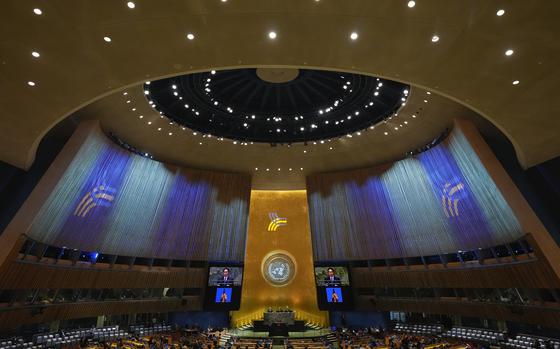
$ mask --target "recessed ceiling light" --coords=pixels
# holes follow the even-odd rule
[[[271,39],[276,39],[277,35],[277,33],[273,31],[272,31],[268,33],[268,37]]]
[[[514,85],[517,85],[521,82],[519,80],[515,80],[511,83]]]
[[[499,9],[496,13],[497,16],[503,16],[505,14],[505,10],[501,9]]]
[[[428,100],[424,100],[424,103],[428,103]]]
[[[139,118],[142,119],[143,117],[143,115],[139,115]]]
[[[384,135],[388,135],[388,132],[384,132]]]
[[[36,51],[34,51],[31,53],[33,57],[37,58],[40,57],[40,53]]]
[[[34,8],[33,11],[36,15],[42,15],[42,13],[43,13],[41,9],[37,8]]]
[[[152,121],[148,121],[147,124],[150,125],[152,124]]]
[[[169,132],[168,135],[171,136],[174,134],[171,132]]]
[[[190,33],[187,34],[187,39],[189,40],[193,40],[195,38],[194,34]]]
[[[303,171],[303,167],[301,167],[300,170]]]
[[[27,84],[30,86],[35,86],[36,84],[36,83],[32,81],[28,81]]]
[[[431,95],[431,92],[427,91],[426,94]]]
[[[135,3],[131,1],[127,2],[128,9],[129,8],[131,9],[135,8]]]
[[[413,8],[415,5],[416,4],[415,1],[411,1],[413,0],[409,1],[408,1],[407,5],[409,8]]]
[[[358,33],[354,32],[353,31],[350,35],[350,39],[352,40],[356,40],[358,37]]]
[[[213,69],[211,72],[212,75],[215,75],[216,73],[215,69],[214,71]]]
[[[505,51],[505,55],[508,56],[509,56],[513,55],[514,51],[513,49],[509,49]]]
[[[103,38],[104,41],[109,43],[110,42],[112,41],[110,37],[106,36]]]
[[[439,41],[439,39],[440,39],[438,35],[434,35],[431,40],[433,43],[434,41],[434,43]]]

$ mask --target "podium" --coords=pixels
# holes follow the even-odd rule
[[[293,325],[295,321],[295,316],[294,312],[290,311],[268,311],[263,314],[264,322],[265,325],[270,326],[276,324]]]
[[[303,332],[306,330],[305,321],[299,321],[295,320],[295,313],[292,311],[268,311],[263,314],[263,320],[259,320],[253,321],[253,328],[254,332],[269,332],[269,337],[288,337],[290,332]]]

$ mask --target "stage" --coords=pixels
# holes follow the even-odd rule
[[[290,332],[306,332],[307,328],[304,321],[298,321],[296,320],[290,323],[269,323],[265,320],[254,320],[253,323],[253,332],[267,332],[270,337],[288,337]]]
[[[309,338],[325,336],[332,332],[328,329],[322,329],[316,330],[307,328],[304,332],[288,332],[288,337],[292,339],[303,338]],[[239,337],[250,338],[268,338],[268,332],[258,332],[251,329],[245,330],[233,329],[228,331],[232,335]]]

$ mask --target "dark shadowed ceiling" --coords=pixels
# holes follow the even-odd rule
[[[99,119],[103,127],[138,147],[147,149],[159,158],[192,166],[239,171],[257,171],[253,182],[285,188],[301,183],[301,177],[288,175],[278,179],[271,169],[304,168],[301,173],[353,167],[396,159],[409,148],[418,146],[440,133],[453,117],[482,115],[503,132],[514,145],[520,163],[526,168],[560,155],[560,100],[554,95],[560,75],[559,25],[560,5],[557,1],[531,2],[526,1],[460,0],[416,1],[414,8],[407,1],[391,0],[269,0],[200,0],[136,1],[133,9],[126,2],[110,0],[28,2],[6,0],[0,15],[0,104],[2,111],[0,118],[0,160],[27,169],[33,161],[37,146],[45,133],[61,120],[76,112],[78,117]],[[400,82],[411,86],[407,103],[397,117],[359,137],[337,139],[334,145],[304,149],[294,145],[289,148],[259,144],[243,146],[207,139],[160,119],[147,124],[152,115],[142,87],[145,82],[182,75],[239,68],[313,69],[358,74]],[[409,119],[419,107],[423,108],[423,120],[412,127]],[[136,106],[135,112],[123,99],[127,90]],[[267,78],[290,79],[287,73]],[[239,89],[223,92],[233,98]],[[429,101],[424,103],[426,92],[432,92]],[[262,166],[270,166],[268,173],[261,173]]]

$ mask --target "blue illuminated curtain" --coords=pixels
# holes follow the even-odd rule
[[[36,216],[27,234],[33,238],[52,245],[120,255],[201,260],[243,261],[250,191],[250,177],[245,175],[191,170],[174,167],[133,154],[118,147],[98,133],[93,133],[86,139],[72,162]]]
[[[371,259],[439,254],[496,245],[518,239],[523,233],[518,221],[463,134],[457,129],[441,144],[413,158],[408,158],[388,165],[359,170],[308,176],[307,186],[314,254],[315,260]]]

